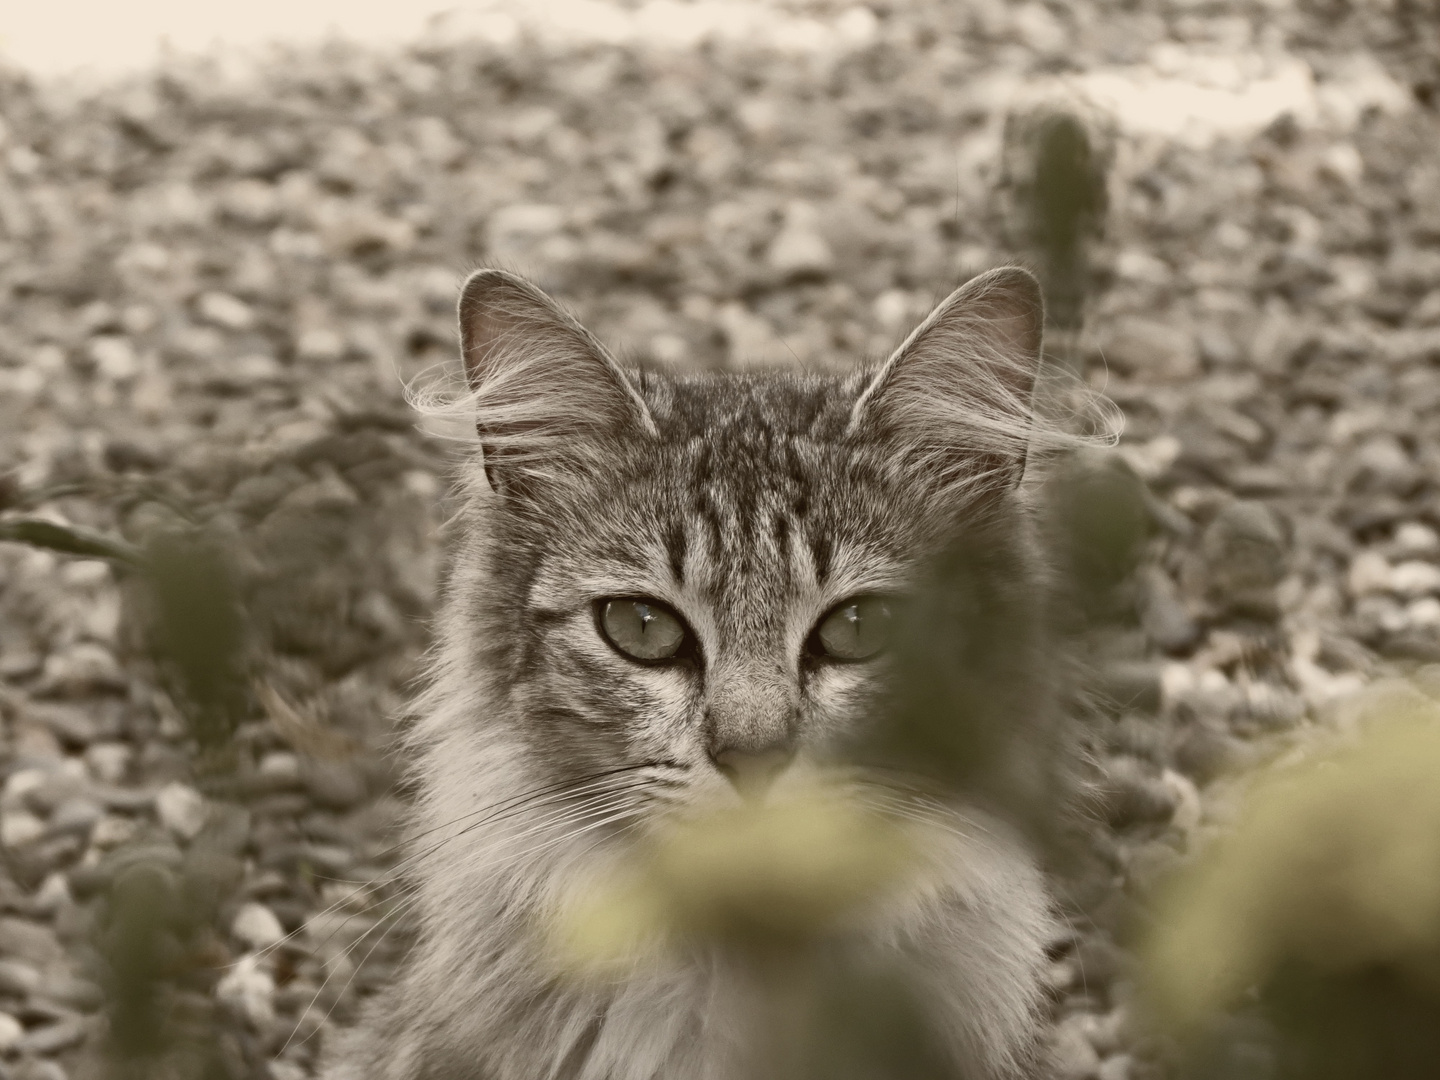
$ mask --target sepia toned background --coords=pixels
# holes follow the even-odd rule
[[[423,650],[441,568],[449,446],[408,411],[405,385],[451,361],[457,284],[474,265],[501,264],[534,277],[633,360],[705,370],[789,363],[831,371],[882,356],[958,281],[1015,259],[1041,270],[1052,290],[1052,354],[1122,406],[1128,422],[1111,467],[1141,482],[1137,567],[1089,644],[1102,706],[1083,724],[1097,791],[1084,850],[1060,886],[1073,934],[1056,945],[1051,973],[1060,1071],[1072,1079],[1169,1076],[1175,1047],[1134,1020],[1131,940],[1145,889],[1233,819],[1238,775],[1353,723],[1355,691],[1397,673],[1439,692],[1440,542],[1440,14],[1415,0],[877,1],[864,3],[477,4],[433,19],[420,9],[250,5],[206,23],[188,8],[53,5],[50,20],[0,10],[0,539],[0,1076],[39,1080],[98,1075],[104,1017],[167,1039],[133,988],[169,983],[206,1034],[193,1058],[206,1076],[307,1077],[324,1036],[392,966],[406,939],[390,884],[405,791],[394,731]],[[1043,227],[1045,118],[1073,116],[1085,140],[1057,175],[1072,226],[1064,245]]]

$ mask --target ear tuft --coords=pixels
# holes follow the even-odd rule
[[[514,274],[487,268],[473,273],[463,287],[458,307],[463,361],[491,486],[503,493],[520,492],[531,480],[564,472],[566,463],[587,457],[603,439],[654,433],[653,421],[629,378],[596,339],[540,289]]]
[[[850,430],[877,429],[897,439],[946,485],[973,489],[1013,485],[1022,477],[1034,425],[1032,402],[1041,362],[1044,308],[1040,285],[1030,272],[1014,266],[996,269],[972,279],[939,304],[880,368],[854,406]]]

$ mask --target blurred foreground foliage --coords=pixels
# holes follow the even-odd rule
[[[185,849],[139,841],[113,852],[99,874],[101,894],[91,945],[107,1006],[105,1059],[108,1076],[123,1080],[231,1080],[262,1074],[263,1062],[246,1062],[239,1042],[228,1034],[212,992],[228,958],[219,924],[221,907],[241,882],[249,821],[242,807],[218,802],[209,804],[202,824]],[[0,538],[68,555],[109,560],[128,586],[129,615],[194,744],[193,768],[200,786],[223,781],[233,766],[233,735],[250,710],[248,634],[233,569],[224,548],[207,533],[160,507],[154,518],[163,522],[137,544],[52,520],[19,517],[0,522]]]
[[[1156,1024],[1183,1040],[1186,1075],[1198,1078],[1250,1076],[1318,1080],[1433,1077],[1440,1061],[1440,703],[1402,682],[1377,685],[1346,707],[1357,727],[1340,746],[1257,777],[1235,828],[1171,885],[1152,914],[1153,926],[1144,950],[1146,1003]]]

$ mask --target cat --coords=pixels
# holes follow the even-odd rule
[[[1027,270],[1008,266],[972,279],[939,304],[884,364],[842,376],[797,372],[679,375],[627,369],[544,292],[507,271],[480,269],[464,285],[459,306],[463,357],[478,445],[461,478],[463,505],[429,679],[410,734],[418,789],[413,874],[420,936],[403,970],[326,1057],[325,1080],[728,1080],[750,1077],[754,1022],[743,973],[721,955],[699,955],[601,982],[566,980],[537,930],[573,871],[619,840],[617,827],[701,802],[769,798],[853,744],[886,699],[885,599],[922,589],[927,569],[962,536],[1015,581],[991,585],[1027,605],[1044,590],[1025,466],[1048,434],[1033,410],[1044,323],[1041,289]],[[948,802],[948,845],[939,876],[897,903],[866,934],[874,948],[908,958],[958,1075],[974,1080],[1019,1080],[1043,1069],[1046,947],[1057,936],[1054,909],[1036,861],[990,800]],[[1038,783],[1025,726],[1054,705],[1045,677],[1028,678],[1004,647],[989,650],[1009,682],[989,707],[1015,735],[997,757],[1007,784]]]

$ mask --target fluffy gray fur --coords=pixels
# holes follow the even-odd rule
[[[1013,546],[1016,573],[1037,575],[1022,477],[1027,457],[1064,439],[1033,419],[1043,317],[1039,288],[1026,271],[1007,267],[957,289],[882,366],[843,377],[788,373],[674,376],[627,370],[541,291],[504,271],[480,270],[465,284],[460,314],[469,391],[461,405],[477,421],[478,446],[462,477],[464,509],[429,681],[411,735],[419,791],[413,868],[420,937],[404,971],[328,1058],[326,1080],[735,1080],[746,1076],[756,1017],[744,967],[708,951],[603,981],[568,979],[549,955],[541,928],[574,877],[618,849],[626,829],[703,800],[739,799],[712,759],[722,747],[798,749],[776,791],[843,752],[873,715],[885,685],[884,665],[811,663],[804,646],[818,619],[839,600],[861,593],[904,593],[959,530]],[[981,1080],[1029,1077],[1037,1067],[1045,945],[1055,930],[1041,873],[1006,824],[957,798],[945,810],[949,846],[941,871],[874,915],[861,935],[871,948],[911,963],[964,1077]],[[654,596],[682,615],[698,640],[693,663],[642,667],[621,655],[597,633],[595,602],[611,596]]]

